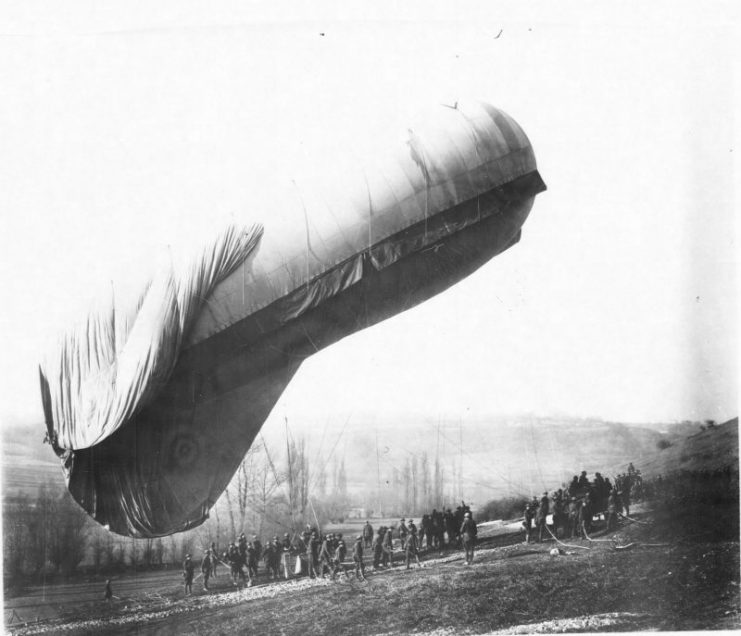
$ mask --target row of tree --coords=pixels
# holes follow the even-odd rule
[[[223,495],[211,511],[210,518],[196,529],[161,539],[131,539],[114,534],[91,520],[74,501],[62,484],[42,484],[35,497],[20,494],[4,501],[4,567],[6,582],[32,577],[37,579],[71,575],[81,566],[99,572],[119,571],[126,568],[166,567],[180,562],[187,551],[197,556],[214,541],[222,550],[242,532],[260,537],[263,541],[275,535],[299,533],[306,523],[321,527],[331,521],[343,521],[351,507],[364,515],[419,515],[441,505],[444,492],[443,471],[439,461],[430,462],[426,454],[410,455],[401,467],[386,465],[382,480],[379,461],[376,490],[358,483],[351,494],[344,460],[321,457],[316,453],[311,461],[304,439],[290,440],[282,451],[269,448],[260,437],[250,449]]]

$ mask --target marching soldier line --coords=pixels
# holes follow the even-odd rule
[[[208,592],[210,579],[216,576],[218,564],[228,567],[232,586],[240,588],[256,584],[260,575],[260,562],[264,562],[263,575],[270,581],[285,580],[302,576],[336,579],[341,574],[348,580],[352,572],[357,580],[366,580],[366,560],[371,561],[373,572],[394,568],[400,559],[408,570],[413,565],[423,567],[418,554],[437,551],[442,555],[447,548],[464,549],[464,565],[473,563],[477,533],[477,525],[468,506],[463,502],[455,510],[447,509],[422,515],[418,528],[413,519],[402,518],[399,523],[391,527],[383,525],[374,530],[369,520],[352,542],[350,554],[354,572],[346,564],[349,550],[342,533],[320,533],[318,529],[309,525],[292,540],[288,532],[281,539],[276,535],[264,547],[256,534],[249,542],[244,532],[220,554],[214,542],[205,552],[200,567],[204,590]],[[616,476],[614,486],[598,472],[589,481],[586,471],[574,477],[566,489],[560,488],[549,495],[547,491],[526,504],[522,526],[527,544],[532,540],[542,542],[548,533],[547,518],[552,515],[553,536],[563,538],[588,537],[595,515],[603,514],[608,531],[616,528],[619,513],[629,515],[631,491],[641,493],[643,485],[640,471],[636,471],[631,462],[627,473]],[[196,566],[189,553],[183,564],[183,575],[186,595],[191,594]]]
[[[353,574],[356,580],[366,580],[366,559],[372,559],[373,572],[395,567],[399,552],[407,570],[414,564],[421,568],[420,551],[439,551],[460,546],[464,549],[466,566],[473,561],[477,529],[469,507],[462,503],[454,512],[450,509],[423,515],[418,528],[412,519],[401,519],[399,524],[391,527],[382,525],[375,532],[369,520],[352,543],[351,557],[354,571],[350,570],[346,564],[348,548],[342,533],[322,533],[310,525],[292,541],[289,534],[285,533],[282,540],[276,535],[264,547],[256,534],[250,542],[243,533],[220,554],[214,542],[205,552],[200,567],[204,590],[208,592],[210,579],[216,576],[219,563],[228,567],[232,586],[239,588],[256,584],[260,575],[260,560],[264,563],[264,575],[269,581],[286,580],[301,576],[330,578],[335,581],[340,574],[347,579]],[[195,579],[196,565],[191,555],[187,554],[183,563],[183,576],[186,595],[192,594],[192,586]]]

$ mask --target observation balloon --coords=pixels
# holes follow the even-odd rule
[[[164,268],[143,287],[136,302],[125,304],[112,293],[79,325],[69,330],[40,366],[41,391],[49,440],[62,462],[70,494],[94,519],[120,534],[138,537],[164,536],[200,525],[224,490],[278,399],[304,359],[346,336],[414,306],[460,281],[499,253],[517,243],[536,194],[544,190],[531,145],[520,127],[508,115],[485,103],[436,106],[429,117],[405,125],[383,152],[357,157],[350,139],[348,156],[318,168],[318,178],[294,182],[277,194],[276,214],[254,212],[256,223],[218,228],[188,260]]]

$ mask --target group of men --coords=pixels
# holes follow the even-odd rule
[[[578,476],[574,475],[569,487],[565,490],[560,488],[552,493],[550,497],[546,490],[539,500],[536,496],[525,505],[523,526],[525,533],[525,542],[529,543],[533,539],[541,543],[548,533],[560,538],[587,537],[592,530],[594,516],[602,513],[606,521],[607,529],[612,531],[617,525],[618,516],[624,512],[629,515],[631,479],[621,479],[622,490],[619,490],[611,484],[609,478],[605,478],[597,471],[592,482],[588,478],[585,470]],[[552,514],[553,533],[547,526],[547,517]]]
[[[286,580],[294,576],[329,577],[334,581],[340,573],[349,578],[349,571],[345,564],[349,550],[341,533],[322,533],[308,524],[303,532],[295,536],[294,541],[287,532],[281,541],[277,535],[264,546],[256,534],[250,542],[243,533],[219,556],[215,543],[205,550],[200,567],[204,590],[208,591],[209,578],[216,575],[217,564],[222,563],[229,567],[232,584],[237,587],[252,586],[258,577],[259,562],[263,559],[268,579],[277,580],[282,575]],[[351,553],[355,579],[365,580],[365,550],[371,550],[374,571],[394,567],[394,533],[396,533],[407,570],[414,562],[421,568],[419,553],[422,549],[422,540],[426,540],[428,550],[457,545],[464,547],[466,565],[473,562],[477,528],[469,507],[464,503],[453,513],[450,509],[439,513],[435,510],[429,515],[423,515],[419,530],[412,519],[401,519],[399,525],[392,527],[380,526],[375,534],[369,520],[355,539]],[[187,554],[182,568],[186,594],[191,594],[196,567],[191,555]]]

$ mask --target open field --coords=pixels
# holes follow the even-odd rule
[[[554,541],[525,545],[515,523],[484,525],[475,564],[466,568],[460,552],[424,555],[424,568],[407,571],[402,567],[369,574],[367,582],[312,580],[270,583],[236,592],[226,583],[225,568],[210,593],[203,593],[196,581],[194,597],[183,599],[178,572],[152,573],[114,580],[114,594],[121,597],[109,607],[103,604],[101,583],[60,586],[46,592],[61,618],[15,629],[16,633],[207,634],[258,633],[308,634],[447,633],[487,633],[495,630],[556,632],[561,631],[725,629],[740,628],[738,507],[719,508],[660,507],[634,516],[642,523],[624,523],[616,533],[595,532],[592,542],[582,539],[557,546]],[[7,601],[5,619],[13,606],[22,612],[39,592]],[[702,521],[706,514],[714,514],[714,524]],[[550,556],[552,548],[560,546],[562,554]]]

